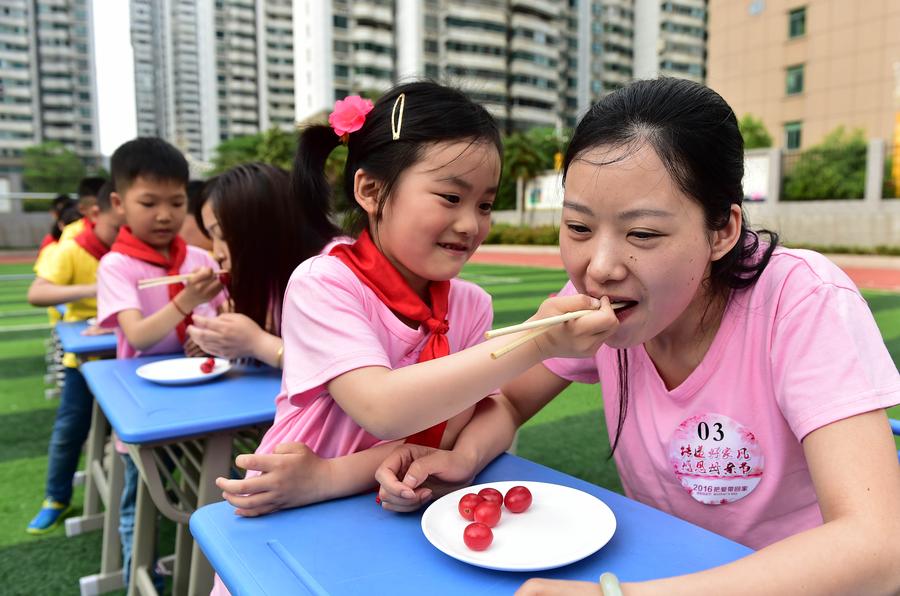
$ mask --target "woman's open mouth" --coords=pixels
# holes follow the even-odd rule
[[[618,300],[611,300],[611,302],[618,305],[614,309],[617,317],[620,321],[627,317],[634,308],[638,305],[638,301],[630,300],[624,300],[620,299]]]

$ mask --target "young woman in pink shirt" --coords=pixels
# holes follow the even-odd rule
[[[749,230],[742,211],[743,143],[733,111],[715,91],[683,79],[639,81],[600,100],[579,123],[565,157],[560,250],[570,281],[560,294],[602,297],[629,305],[616,312],[618,324],[589,358],[550,358],[503,386],[495,401],[504,405],[475,415],[451,452],[409,445],[397,449],[377,472],[384,508],[413,510],[432,497],[430,483],[463,484],[510,443],[515,429],[573,381],[601,384],[614,457],[627,495],[759,550],[741,561],[695,574],[640,583],[622,583],[607,573],[600,584],[530,580],[519,594],[698,594],[722,592],[744,594],[888,594],[900,587],[900,475],[885,409],[900,402],[900,377],[864,300],[847,276],[823,256],[809,251],[777,248],[777,235],[762,236]]]

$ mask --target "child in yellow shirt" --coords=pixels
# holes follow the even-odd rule
[[[96,315],[96,276],[99,260],[109,249],[116,237],[120,223],[119,215],[111,208],[109,187],[104,187],[98,194],[96,205],[92,206],[88,216],[91,222],[76,237],[61,242],[36,265],[36,277],[28,292],[28,301],[35,306],[48,306],[66,303],[68,307],[62,320],[69,321],[85,320]],[[50,442],[46,497],[39,512],[26,528],[29,534],[43,534],[53,530],[71,510],[72,481],[83,445],[90,427],[93,398],[79,370],[73,354],[66,354],[63,360],[65,379]]]

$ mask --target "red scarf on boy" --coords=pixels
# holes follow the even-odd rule
[[[165,269],[167,275],[178,275],[187,255],[187,245],[180,236],[175,236],[168,248],[169,258],[165,258],[162,254],[133,235],[129,226],[122,226],[110,251],[124,254],[145,262]],[[186,339],[186,327],[192,323],[192,318],[189,313],[178,325],[176,329],[179,340],[182,344]],[[173,299],[185,286],[181,283],[167,285],[169,298]]]
[[[376,246],[366,229],[354,244],[338,244],[329,252],[348,266],[365,285],[370,288],[383,303],[395,313],[419,323],[431,332],[417,361],[421,362],[449,355],[450,349],[446,334],[449,328],[446,318],[448,310],[450,281],[430,282],[429,289],[431,308],[415,293],[404,278]],[[405,442],[437,448],[440,444],[447,422],[445,421],[407,438]]]
[[[110,251],[110,247],[97,237],[95,232],[93,224],[89,226],[87,224],[90,220],[85,219],[85,228],[79,234],[75,236],[74,241],[93,257],[99,261],[106,253]]]

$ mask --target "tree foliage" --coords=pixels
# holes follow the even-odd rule
[[[750,114],[745,114],[738,122],[739,128],[744,140],[744,149],[768,148],[772,146],[772,139],[761,119],[756,118]]]
[[[273,127],[266,131],[252,135],[240,136],[222,141],[217,147],[213,162],[213,174],[217,174],[241,164],[251,162],[262,162],[272,164],[290,170],[296,148],[297,138],[295,133],[283,130],[277,127]]]
[[[554,128],[532,128],[525,132],[514,132],[503,139],[504,152],[503,169],[500,186],[495,204],[495,209],[513,209],[516,205],[516,180],[521,178],[527,181],[536,177],[542,173],[554,168],[554,157],[558,151],[563,151],[569,135],[568,130],[559,136]]]
[[[795,165],[785,169],[783,198],[787,200],[822,199],[856,199],[864,197],[865,185],[867,144],[863,130],[848,132],[842,126],[827,135],[821,143],[801,153]]]
[[[56,141],[50,141],[24,149],[23,162],[23,179],[26,189],[31,192],[65,193],[74,192],[77,188],[79,182],[86,174],[86,167],[81,158],[73,151]]]

